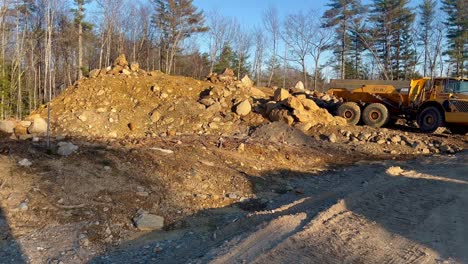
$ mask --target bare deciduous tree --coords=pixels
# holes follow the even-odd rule
[[[292,15],[288,15],[285,20],[284,25],[284,31],[282,35],[285,42],[290,49],[290,56],[287,57],[291,60],[297,63],[301,66],[303,77],[304,86],[307,88],[308,87],[307,76],[306,57],[310,52],[311,48],[313,47],[312,40],[315,33],[314,17],[316,16],[313,11],[309,11],[309,12],[305,14],[301,12]]]
[[[270,88],[277,62],[278,50],[278,46],[280,35],[280,22],[277,10],[271,6],[264,12],[263,16],[264,26],[266,30],[270,35],[270,41],[272,46],[272,50],[270,55],[270,59],[268,63],[269,72],[268,85]]]
[[[230,18],[221,15],[216,11],[212,11],[208,14],[209,40],[209,45],[210,67],[210,73],[212,72],[216,61],[222,49],[225,45],[233,41],[235,31],[234,26],[234,20]]]

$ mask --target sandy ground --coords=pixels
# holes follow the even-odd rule
[[[464,151],[453,155],[395,155],[377,150],[369,151],[370,144],[334,144],[309,137],[292,135],[282,140],[265,141],[254,136],[245,138],[191,137],[120,141],[108,143],[73,140],[80,150],[67,158],[45,153],[43,142],[15,141],[4,138],[0,143],[0,263],[294,263],[468,263],[468,230],[466,226],[468,215],[468,152]],[[136,229],[132,220],[139,208],[163,216],[166,226],[162,231],[143,232]],[[466,149],[463,137],[447,138]],[[26,157],[33,164],[29,167],[22,167],[17,163]],[[172,155],[158,149],[172,150]]]
[[[182,231],[150,234],[146,237],[129,243],[115,251],[94,259],[92,263],[126,263],[129,259],[136,264],[151,261],[158,263],[468,263],[468,207],[468,153],[464,152],[453,156],[423,158],[411,161],[393,161],[367,162],[319,175],[298,174],[291,178],[290,185],[301,187],[301,192],[282,195],[269,204],[265,210],[245,214],[236,210],[207,212],[188,220],[193,226]]]

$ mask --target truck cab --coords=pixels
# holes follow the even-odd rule
[[[468,127],[468,78],[435,78],[432,83],[431,87],[428,91],[428,95],[419,109],[417,120],[422,132],[433,132],[437,130],[437,128],[445,126],[455,133],[460,133],[465,134]]]

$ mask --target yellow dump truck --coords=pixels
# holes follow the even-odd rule
[[[468,131],[468,78],[450,78],[446,77],[433,79],[425,78],[412,80],[407,87],[396,87],[390,84],[367,84],[364,80],[362,86],[351,90],[346,88],[332,87],[328,91],[329,94],[343,98],[343,103],[337,108],[337,114],[345,119],[351,124],[357,124],[362,122],[366,125],[373,127],[380,127],[388,125],[394,122],[399,118],[404,118],[408,120],[416,120],[419,127],[422,132],[431,133],[435,131],[440,127],[447,127],[454,133],[466,134]]]

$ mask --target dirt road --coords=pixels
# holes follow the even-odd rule
[[[288,174],[287,183],[293,190],[270,199],[263,210],[252,212],[241,210],[249,202],[244,202],[233,208],[205,211],[185,220],[185,228],[174,231],[153,233],[123,245],[118,249],[94,259],[91,263],[145,263],[149,261],[156,263],[468,263],[468,151],[452,156],[438,156],[409,161],[393,161],[363,162],[352,167],[341,168],[321,175],[275,171],[262,176],[265,181],[279,173]],[[254,209],[261,208],[263,200],[250,202]]]

